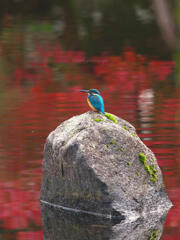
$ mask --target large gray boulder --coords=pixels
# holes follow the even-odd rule
[[[143,217],[139,218],[135,221],[129,222],[125,220],[118,224],[113,224],[112,221],[113,220],[101,218],[93,215],[78,214],[74,212],[65,211],[65,210],[58,211],[57,208],[53,208],[43,204],[41,204],[41,208],[43,229],[43,239],[46,240],[110,240],[158,240],[162,235],[164,222],[167,215],[156,214],[148,215],[148,219]]]
[[[78,116],[75,116],[59,125],[54,131],[50,133],[46,141],[44,153],[43,168],[43,176],[41,190],[41,201],[48,204],[61,207],[64,209],[98,215],[106,218],[113,217],[123,219],[123,216],[130,221],[134,221],[143,216],[145,217],[154,212],[160,212],[167,211],[172,205],[167,195],[164,187],[162,174],[155,157],[151,150],[145,145],[137,135],[134,127],[125,120],[116,117],[116,123],[101,114],[94,112],[88,112]]]

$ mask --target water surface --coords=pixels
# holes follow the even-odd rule
[[[84,95],[79,93],[79,89],[99,88],[104,98],[106,111],[113,113],[125,119],[135,126],[138,134],[146,145],[155,153],[162,171],[168,194],[174,205],[168,214],[162,240],[173,240],[180,236],[180,183],[179,179],[180,169],[180,89],[176,84],[175,63],[171,58],[153,22],[148,25],[139,21],[136,15],[124,29],[116,22],[121,21],[116,13],[114,18],[108,17],[117,7],[111,5],[111,12],[105,5],[101,14],[87,8],[83,16],[81,11],[71,14],[72,9],[64,5],[55,17],[38,16],[25,18],[19,14],[4,12],[1,16],[0,43],[0,174],[0,238],[7,240],[43,239],[43,235],[39,199],[40,186],[42,170],[43,147],[48,134],[63,121],[75,115],[83,113],[89,109]],[[125,13],[133,10],[126,5],[124,9]],[[88,14],[88,10],[96,16],[92,20]],[[152,28],[154,32],[154,38],[149,40]],[[141,29],[146,29],[145,36],[141,34]],[[134,29],[139,25],[138,34]],[[122,32],[118,33],[118,25]],[[142,45],[139,41],[144,38]],[[69,14],[75,18],[68,18]],[[133,19],[136,19],[132,28]]]

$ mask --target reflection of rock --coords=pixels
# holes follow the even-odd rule
[[[93,216],[88,216],[84,215],[84,216],[73,214],[66,211],[58,211],[54,209],[47,208],[43,206],[44,207],[41,207],[44,238],[42,239],[47,240],[51,240],[49,239],[58,240],[80,240],[93,239],[91,240],[109,239],[111,232],[110,226],[110,222],[107,220]]]
[[[157,234],[156,240],[160,239],[162,233],[165,216],[161,216],[151,215],[147,218],[140,218],[133,222],[123,222],[119,224],[114,225],[110,220],[93,216],[82,215],[71,213],[67,211],[59,210],[47,207],[43,205],[41,207],[42,214],[42,218],[44,233],[44,240],[51,240],[49,239],[58,240],[106,240],[143,240],[148,240],[154,230]]]
[[[54,131],[48,136],[45,147],[45,155],[43,163],[43,175],[41,193],[41,199],[45,201],[73,209],[78,209],[95,213],[102,214],[107,218],[116,217],[120,220],[124,217],[130,221],[133,221],[151,213],[165,211],[171,207],[171,203],[166,194],[163,182],[162,175],[154,155],[142,142],[136,134],[134,127],[124,120],[117,118],[118,123],[114,123],[103,115],[93,112],[89,112],[84,114],[74,117],[64,122]]]

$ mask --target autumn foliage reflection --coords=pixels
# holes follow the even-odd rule
[[[58,44],[54,44],[54,46],[46,45],[45,46],[38,44],[35,49],[37,49],[29,54],[26,66],[17,65],[14,70],[14,83],[19,84],[25,80],[34,82],[36,86],[40,84],[40,81],[46,82],[59,81],[61,86],[65,85],[67,86],[72,84],[75,85],[80,84],[82,85],[86,82],[88,78],[99,80],[100,84],[104,83],[112,88],[117,89],[117,88],[122,92],[131,92],[151,87],[155,81],[166,81],[174,69],[174,62],[170,61],[149,60],[144,56],[135,53],[135,51],[130,47],[125,48],[121,56],[111,56],[104,54],[100,56],[86,57],[84,52],[80,51],[64,51]],[[87,65],[90,66],[93,71],[89,71],[89,77],[87,73]]]
[[[4,120],[1,120],[1,133],[3,141],[0,142],[3,150],[2,157],[11,160],[3,162],[4,168],[0,181],[0,200],[2,209],[0,215],[1,227],[5,229],[15,230],[19,231],[14,235],[14,239],[42,239],[42,233],[39,229],[41,224],[40,218],[39,197],[42,150],[45,139],[49,132],[56,127],[59,123],[75,114],[88,110],[84,97],[79,94],[77,90],[83,87],[94,87],[102,89],[104,88],[103,95],[105,99],[107,109],[134,123],[138,117],[137,123],[137,127],[142,138],[148,137],[147,144],[152,148],[155,153],[161,153],[167,154],[172,153],[168,147],[162,150],[159,144],[163,144],[166,137],[168,138],[168,144],[174,144],[180,141],[179,135],[174,139],[171,135],[176,133],[178,126],[171,125],[174,120],[166,113],[172,111],[173,118],[176,117],[178,107],[176,103],[178,95],[169,97],[162,105],[158,105],[162,110],[157,112],[153,109],[154,99],[154,86],[156,82],[165,83],[174,71],[174,62],[154,60],[138,54],[130,47],[125,48],[121,56],[111,56],[105,53],[100,56],[87,57],[83,51],[64,51],[58,43],[52,44],[43,44],[37,43],[34,49],[25,56],[18,58],[25,61],[16,61],[12,67],[12,86],[24,90],[23,85],[27,86],[29,92],[23,95],[23,101],[18,104],[11,109],[7,109],[4,113]],[[162,124],[163,121],[169,121],[171,129],[169,132],[160,132],[158,124]],[[167,185],[175,189],[177,179],[173,178],[169,170],[167,171],[171,180],[171,185],[167,180]],[[175,213],[173,216],[168,218],[167,226],[171,226],[172,221],[175,217]],[[161,161],[159,157],[161,168],[165,167],[166,161]],[[180,213],[176,219],[176,227],[180,222]],[[7,175],[10,168],[13,173],[11,176]],[[158,138],[160,135],[165,138],[161,142]],[[154,121],[156,125],[151,124],[147,125],[149,121]],[[174,163],[168,162],[168,168]],[[21,230],[29,228],[28,232]],[[159,91],[159,98],[163,97]],[[149,119],[153,114],[153,120]],[[177,152],[177,158],[180,157]],[[138,111],[141,113],[137,116]],[[174,238],[168,237],[169,240]]]

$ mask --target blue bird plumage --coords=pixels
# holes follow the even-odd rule
[[[103,98],[101,96],[99,91],[95,89],[91,89],[89,90],[79,90],[82,92],[88,93],[88,95],[87,99],[89,106],[94,110],[92,111],[97,111],[102,113],[105,114],[104,105]]]

